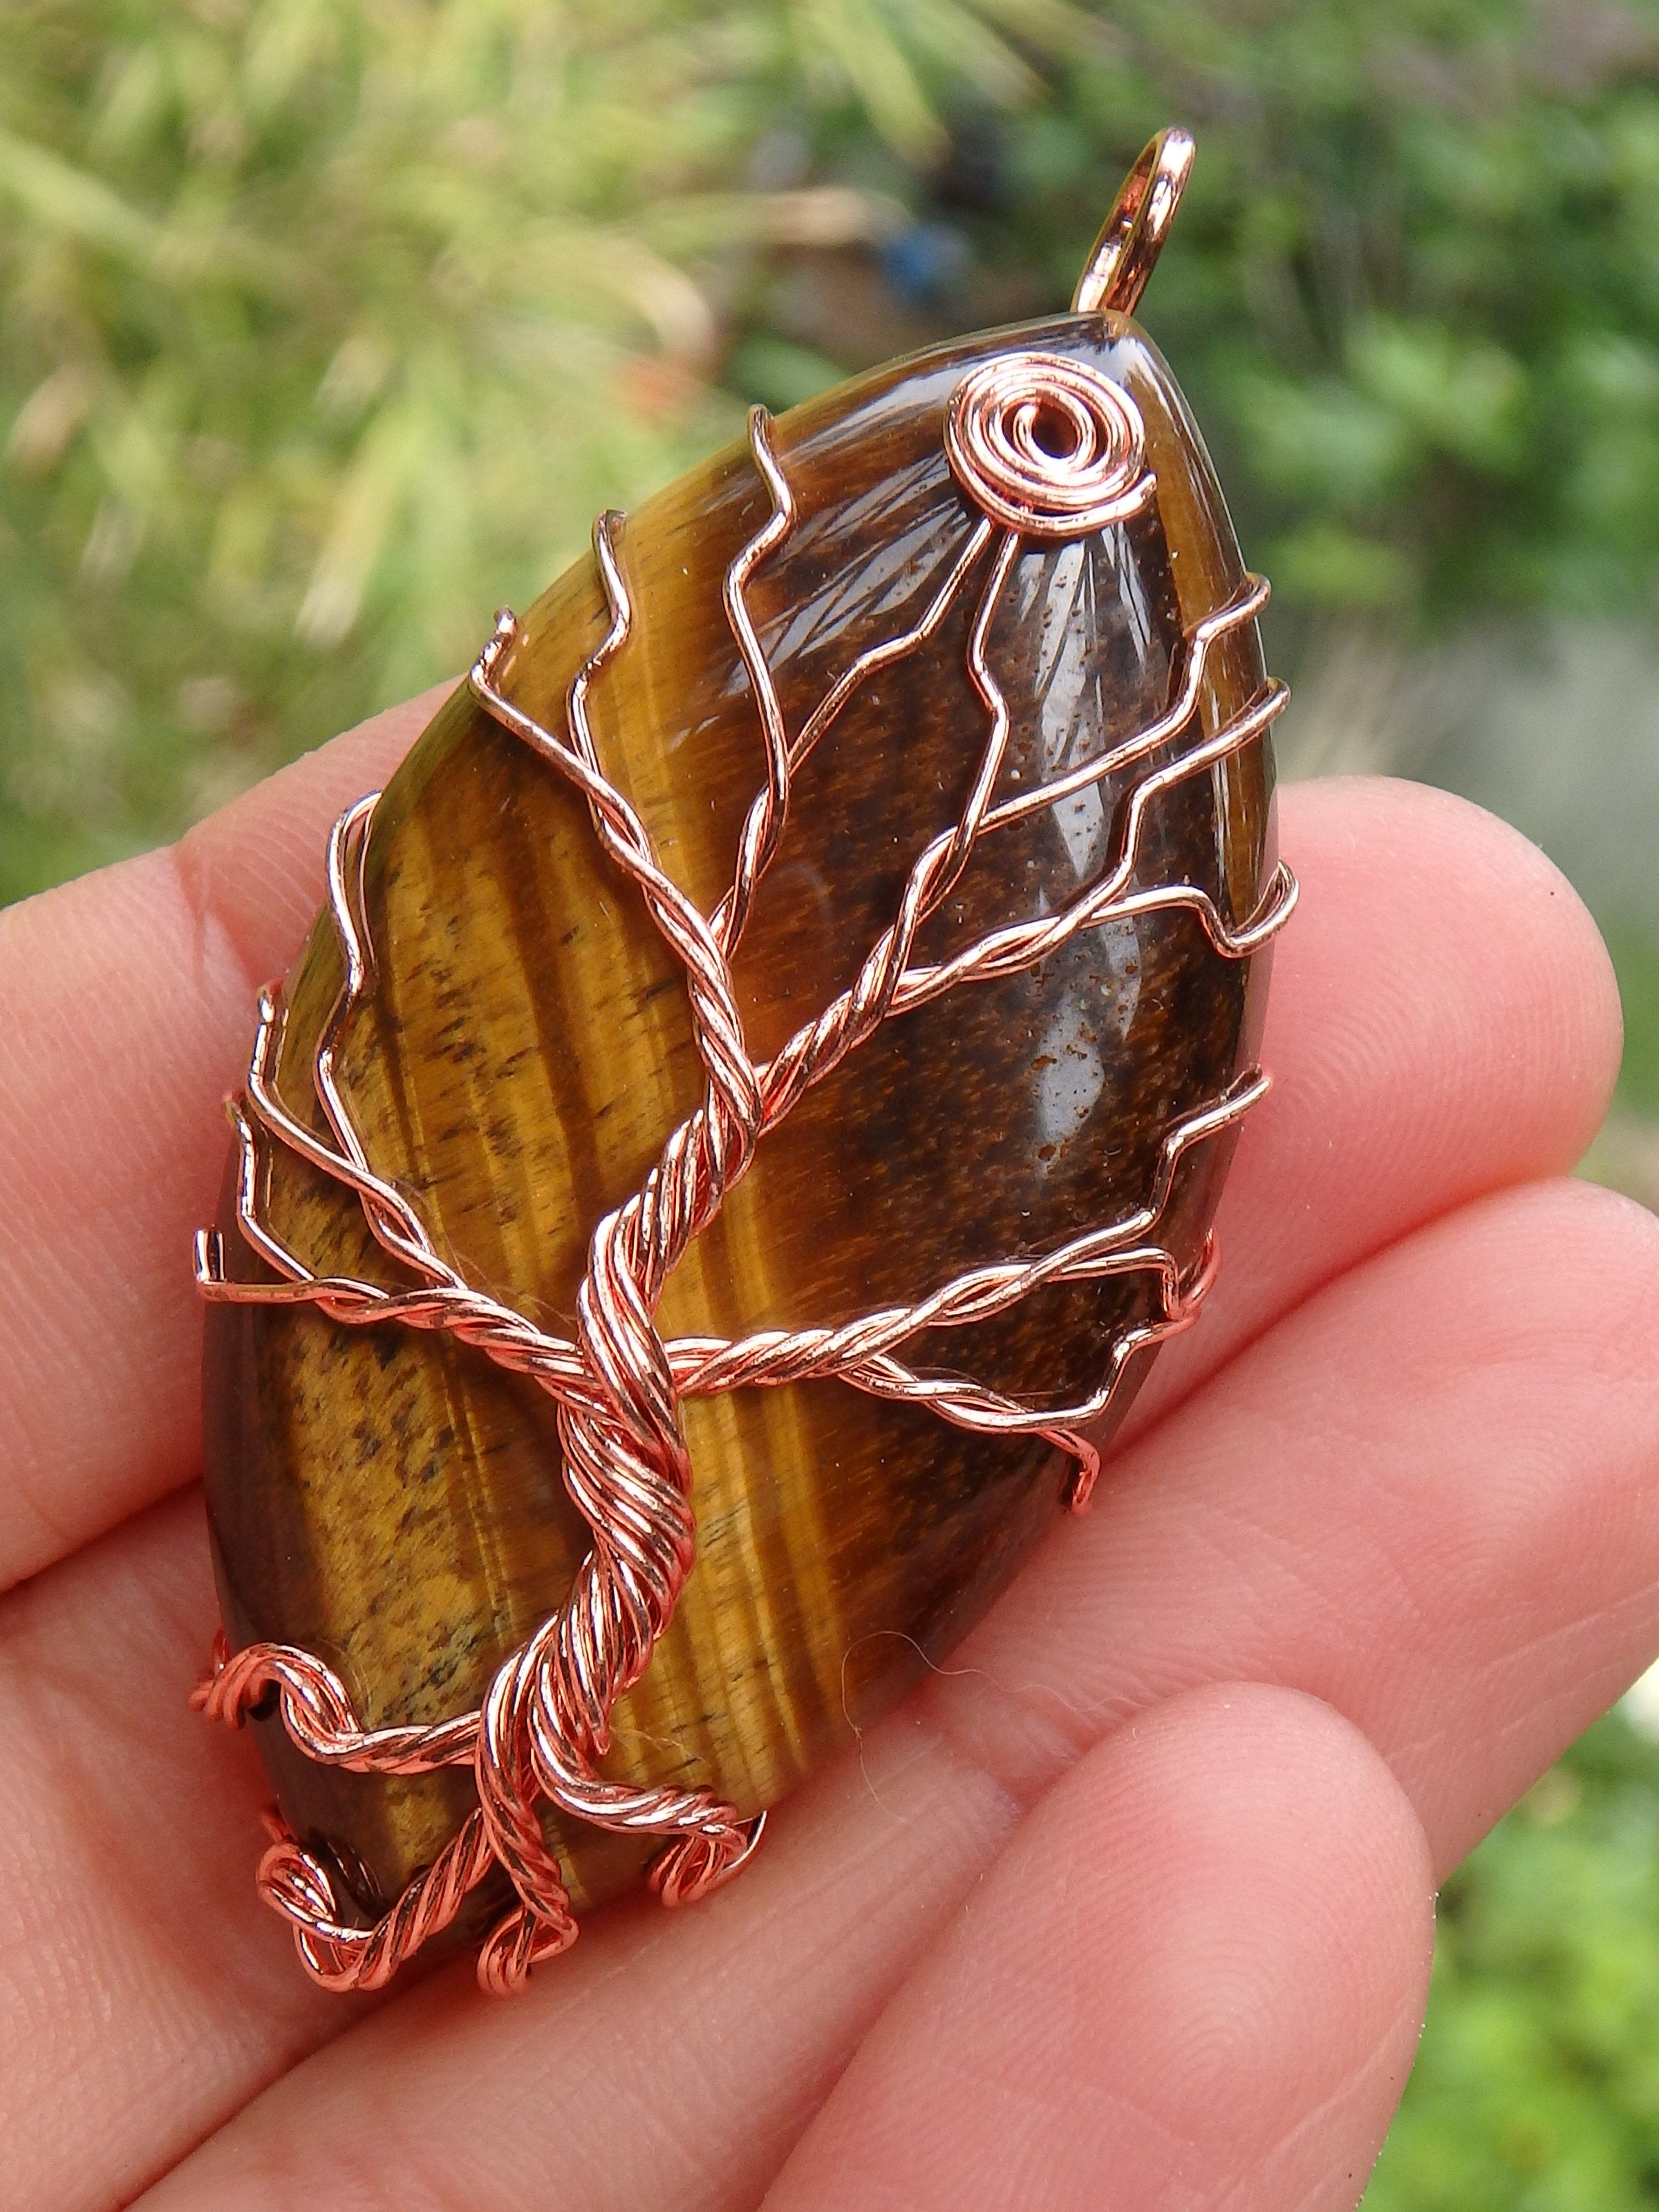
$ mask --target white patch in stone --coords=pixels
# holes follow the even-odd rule
[[[1093,944],[1107,973],[1102,979],[1104,1018],[1120,1040],[1126,1038],[1138,1007],[1143,963],[1138,928],[1133,918],[1121,917],[1099,926],[1093,933]]]
[[[1096,1108],[1106,1080],[1101,1043],[1109,1037],[1125,1038],[1134,1017],[1139,997],[1142,957],[1137,929],[1132,919],[1121,918],[1098,927],[1089,940],[1095,963],[1103,970],[1095,993],[1074,984],[1052,1018],[1038,1047],[1036,1115],[1040,1143],[1037,1157],[1045,1174],[1051,1169],[1066,1144],[1081,1130]]]
[[[1037,1115],[1040,1136],[1044,1145],[1059,1147],[1073,1137],[1088,1119],[1104,1083],[1104,1066],[1093,1037],[1096,1018],[1078,992],[1069,992],[1048,1024],[1039,1048]]]
[[[1075,878],[1081,884],[1097,874],[1104,850],[1106,830],[1105,811],[1097,785],[1090,784],[1055,803],[1051,811],[1071,861]]]

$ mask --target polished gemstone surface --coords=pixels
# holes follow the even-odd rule
[[[396,1180],[467,1279],[544,1324],[568,1329],[594,1221],[632,1193],[702,1088],[680,971],[599,846],[575,793],[459,690],[386,791],[371,841],[366,904],[379,981],[342,1041],[338,1071],[376,1170]],[[921,1294],[969,1265],[1043,1250],[1143,1202],[1170,1121],[1214,1100],[1255,1049],[1265,969],[1216,953],[1190,913],[1164,912],[1093,927],[1025,973],[966,987],[888,1024],[800,1103],[672,1277],[658,1321],[665,1336],[825,1322]],[[552,1402],[456,1343],[386,1326],[348,1329],[310,1309],[210,1308],[205,1374],[208,1503],[228,1638],[301,1644],[339,1671],[366,1725],[440,1719],[477,1704],[494,1669],[561,1600],[588,1533],[563,1491]],[[888,1708],[977,1618],[1060,1511],[1064,1464],[1041,1440],[978,1436],[829,1381],[688,1401],[698,1557],[672,1625],[616,1715],[611,1776],[708,1784],[744,1813],[770,1803]],[[860,652],[917,620],[975,522],[945,459],[940,428],[951,390],[988,353],[1036,347],[1089,362],[1129,392],[1143,415],[1157,498],[1143,514],[1081,541],[1024,550],[992,626],[988,653],[1012,714],[1007,785],[1051,779],[1147,724],[1165,707],[1181,634],[1230,599],[1243,572],[1215,482],[1170,374],[1134,325],[1110,314],[1066,317],[915,357],[778,419],[773,443],[800,507],[796,531],[756,572],[749,599],[792,726]],[[966,671],[970,591],[924,651],[870,680],[799,776],[787,832],[735,963],[751,1046],[768,1053],[852,978],[925,841],[955,817],[984,738],[985,709]],[[654,832],[665,867],[708,912],[729,882],[738,830],[763,774],[756,709],[721,602],[726,568],[770,510],[748,448],[734,447],[632,516],[618,539],[636,616],[629,642],[594,684],[590,712],[603,763]],[[309,1764],[270,1719],[257,1730],[287,1818],[304,1839],[331,1844],[360,1902],[389,1899],[452,1833],[472,1800],[468,1771],[386,1781]],[[1141,849],[1140,879],[1197,884],[1235,919],[1254,911],[1271,864],[1271,766],[1266,738],[1158,799]],[[1021,1395],[1083,1395],[1101,1376],[1110,1331],[1150,1301],[1144,1277],[1047,1289],[999,1319],[915,1348],[916,1364],[957,1368]],[[1103,868],[1122,787],[1085,788],[987,842],[921,942],[926,957],[991,926],[1054,910]],[[500,682],[556,732],[571,680],[608,625],[595,565],[583,559],[530,611]],[[269,1218],[318,1272],[390,1279],[349,1194],[280,1151],[267,1161]],[[295,1112],[316,1123],[309,1061],[340,975],[334,934],[320,921],[296,970],[277,1080]],[[576,1826],[552,1828],[578,1906],[638,1876],[645,1847]],[[1187,1156],[1164,1229],[1183,1265],[1195,1262],[1227,1162],[1224,1139]],[[1212,655],[1200,715],[1212,730],[1255,694],[1263,674],[1253,625]]]

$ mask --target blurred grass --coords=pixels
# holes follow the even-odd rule
[[[1659,941],[1643,923],[1616,914],[1600,917],[1617,972],[1625,1019],[1625,1050],[1613,1109],[1583,1164],[1583,1172],[1659,1212]]]
[[[1659,577],[1659,0],[9,0],[0,37],[0,902],[155,841],[308,744],[465,663],[501,600],[523,603],[582,544],[592,512],[633,501],[738,426],[748,399],[782,408],[865,363],[940,335],[1059,307],[1119,176],[1153,127],[1176,116],[1197,128],[1201,161],[1149,311],[1214,445],[1253,558],[1275,574],[1280,663],[1351,621],[1413,643],[1490,615],[1595,611],[1650,623]],[[1592,1733],[1449,1885],[1423,2057],[1370,2199],[1374,2212],[1616,2212],[1659,2197],[1659,1754],[1617,1716]],[[1630,1033],[1618,1111],[1589,1170],[1659,1202],[1659,920],[1608,913]]]
[[[1659,1749],[1618,1711],[1591,1729],[1448,1882],[1441,1900],[1430,2023],[1406,2099],[1365,2200],[1366,2212],[1641,2212],[1659,2198]]]
[[[1659,942],[1640,924],[1616,915],[1603,917],[1603,929],[1618,971],[1626,1019],[1626,1048],[1620,1083],[1620,1102],[1633,1114],[1659,1121]],[[1659,825],[1650,825],[1650,830],[1659,834]]]

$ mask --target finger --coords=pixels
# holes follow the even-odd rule
[[[1032,1804],[1073,1761],[1133,1713],[1205,1680],[1268,1680],[1321,1696],[1364,1729],[1404,1782],[1444,1869],[1653,1654],[1659,1605],[1659,1224],[1590,1186],[1560,1185],[1492,1199],[1391,1249],[1310,1301],[1118,1463],[1091,1518],[1060,1532],[948,1673],[866,1741],[862,1758],[784,1806],[753,1869],[696,1914],[603,1914],[520,2004],[482,2007],[459,1978],[414,1993],[264,2094],[181,2170],[167,2207],[297,2207],[366,2155],[362,2112],[377,2113],[372,2157],[389,2191],[510,2203],[525,2172],[557,2174],[567,2202],[650,2212],[757,2197],[895,1984]],[[208,1937],[216,1950],[240,1940],[229,1924]]]
[[[270,1794],[246,1743],[204,1728],[184,1699],[211,1592],[199,1492],[183,1493],[9,1596],[0,1620],[0,1767],[6,1778],[0,1844],[0,2134],[6,2149],[0,2204],[69,2209],[125,2203],[195,2140],[295,2060],[351,2025],[361,2010],[326,1997],[296,1972],[292,1944],[274,1916],[253,1907],[249,1876],[259,1844],[258,1809]]]
[[[327,825],[343,802],[382,781],[438,701],[436,692],[381,716],[231,804],[181,842],[0,912],[0,1003],[5,1006],[6,1048],[0,1066],[0,1256],[11,1291],[0,1329],[0,1431],[8,1437],[7,1478],[0,1488],[0,1589],[40,1570],[188,1477],[198,1464],[200,1312],[189,1268],[190,1233],[212,1216],[227,1145],[219,1101],[245,1073],[257,987],[291,961],[321,896]]]
[[[1477,1203],[1370,1261],[1286,1319],[1103,1477],[1097,1512],[1016,1584],[960,1662],[1006,1681],[1018,1654],[1018,1691],[1000,1699],[963,1674],[926,1686],[933,1724],[969,1729],[976,1755],[1012,1778],[1048,1776],[1055,1752],[1036,1742],[1039,1729],[1086,1741],[1150,1704],[1202,1681],[1250,1678],[1304,1689],[1334,1705],[1384,1751],[1419,1808],[1443,1875],[1655,1656],[1659,1622],[1659,1219],[1632,1202],[1586,1183],[1555,1182]]]
[[[0,1588],[61,1556],[195,1472],[201,1318],[186,1263],[191,1234],[214,1209],[226,1141],[217,1102],[246,1063],[255,982],[293,957],[318,892],[326,820],[405,744],[428,700],[313,757],[203,826],[175,855],[152,855],[0,916],[0,988],[21,1043],[0,1079],[0,1234],[11,1280],[26,1290],[0,1322],[0,1413],[14,1441],[9,1480],[0,1492]],[[1245,1139],[1224,1216],[1224,1285],[1161,1389],[1165,1403],[1286,1305],[1381,1243],[1476,1192],[1570,1165],[1599,1121],[1617,1057],[1617,1004],[1605,955],[1581,906],[1534,848],[1479,811],[1414,787],[1374,783],[1286,792],[1283,836],[1305,880],[1304,910],[1279,950],[1271,1038],[1279,1086]]]
[[[1279,945],[1262,1057],[1275,1090],[1247,1125],[1218,1223],[1224,1264],[1200,1328],[1164,1351],[1133,1419],[1146,1425],[1299,1299],[1369,1252],[1477,1196],[1575,1166],[1602,1121],[1619,1067],[1623,1037],[1617,983],[1595,927],[1574,891],[1546,856],[1505,823],[1440,791],[1383,779],[1338,779],[1285,792],[1285,844],[1302,881],[1298,914]]]
[[[1352,2212],[1403,2087],[1420,2027],[1432,1949],[1433,1879],[1423,1832],[1397,1782],[1366,1741],[1327,1707],[1284,1692],[1243,1686],[1195,1692],[1160,1709],[1086,1755],[1025,1822],[876,2025],[766,2198],[767,2212],[1002,2212],[1006,2206],[1229,2212]]]

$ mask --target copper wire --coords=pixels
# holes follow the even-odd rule
[[[1076,287],[1072,302],[1073,312],[1133,314],[1169,235],[1194,163],[1194,146],[1191,135],[1176,125],[1160,131],[1145,148],[1129,173],[1103,228]]]
[[[1006,528],[1036,540],[1068,540],[1110,526],[1142,509],[1154,495],[1154,479],[1145,465],[1145,429],[1138,410],[1127,391],[1085,364],[1053,353],[1033,351],[994,356],[963,377],[953,391],[945,414],[945,442],[952,469],[971,501]]]
[[[286,1732],[308,1758],[355,1771],[405,1777],[470,1764],[479,1802],[448,1846],[368,1926],[342,1907],[334,1869],[276,1822],[258,1876],[260,1894],[290,1921],[306,1971],[329,1988],[376,1988],[454,1915],[486,1873],[505,1869],[515,1901],[483,1942],[477,1973],[487,1990],[509,1991],[577,1933],[562,1872],[543,1833],[541,1802],[593,1825],[660,1839],[649,1879],[665,1904],[690,1903],[731,1877],[753,1851],[763,1826],[703,1790],[624,1785],[603,1776],[614,1704],[641,1676],[696,1556],[690,1463],[678,1410],[686,1397],[831,1377],[975,1431],[1042,1436],[1073,1461],[1069,1502],[1085,1507],[1100,1466],[1091,1435],[1140,1353],[1194,1320],[1217,1266],[1213,1237],[1187,1273],[1158,1233],[1187,1152],[1232,1129],[1267,1085],[1255,1067],[1166,1129],[1146,1200],[1045,1255],[971,1268],[918,1297],[828,1327],[664,1340],[654,1316],[672,1271],[797,1101],[890,1018],[957,988],[1029,969],[1085,929],[1156,911],[1189,910],[1224,957],[1247,958],[1289,917],[1297,887],[1281,863],[1242,923],[1190,882],[1135,887],[1149,812],[1162,794],[1253,742],[1283,707],[1284,688],[1272,683],[1213,732],[1201,729],[1205,679],[1218,645],[1255,620],[1267,588],[1254,576],[1185,638],[1166,710],[1144,730],[1049,783],[998,799],[1011,724],[988,644],[1007,580],[1026,544],[1082,537],[1139,511],[1153,494],[1139,411],[1105,377],[1054,355],[1003,356],[962,380],[946,410],[945,447],[974,517],[945,579],[914,627],[860,653],[792,735],[746,600],[753,573],[795,530],[797,505],[760,409],[750,416],[750,445],[772,510],[727,569],[724,606],[760,720],[766,775],[740,832],[731,888],[707,917],[666,874],[647,824],[603,771],[587,710],[593,684],[628,642],[635,617],[612,514],[596,522],[593,549],[611,620],[568,689],[564,736],[538,724],[501,688],[518,623],[504,612],[468,679],[480,706],[571,782],[587,804],[596,836],[683,969],[704,1090],[634,1195],[594,1227],[570,1338],[550,1333],[473,1286],[441,1255],[411,1202],[371,1165],[335,1071],[337,1048],[375,979],[364,884],[375,795],[345,811],[331,836],[327,884],[343,976],[313,1057],[325,1136],[289,1109],[274,1082],[288,1016],[280,985],[263,992],[247,1086],[228,1109],[238,1143],[237,1218],[241,1236],[277,1279],[233,1277],[217,1231],[197,1237],[197,1279],[208,1298],[256,1304],[307,1304],[344,1324],[441,1330],[538,1384],[556,1402],[565,1484],[594,1539],[563,1603],[495,1672],[479,1709],[437,1723],[362,1729],[344,1683],[314,1654],[267,1643],[231,1655],[222,1634],[194,1704],[234,1726],[273,1695]],[[893,921],[869,949],[853,982],[764,1061],[749,1051],[731,963],[789,817],[793,775],[863,683],[931,640],[982,567],[966,656],[987,731],[961,811],[915,858]],[[1114,1334],[1098,1387],[1071,1406],[1035,1404],[904,1358],[913,1338],[989,1319],[1051,1285],[1133,1274],[1150,1280],[1151,1312]],[[1105,778],[1137,769],[1099,875],[1057,912],[987,932],[945,959],[917,963],[915,941],[988,836]],[[273,1141],[352,1192],[378,1244],[418,1281],[404,1288],[311,1272],[262,1217],[261,1146]]]

